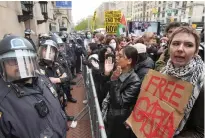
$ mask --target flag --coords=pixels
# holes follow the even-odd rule
[[[124,15],[124,13],[121,18],[121,20],[118,26],[117,31],[117,36],[119,36],[123,34],[124,34],[125,37],[126,35],[127,27],[127,23]]]

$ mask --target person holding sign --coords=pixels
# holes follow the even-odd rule
[[[178,138],[183,138],[200,137],[204,137],[204,103],[204,99],[203,95],[204,91],[202,88],[204,84],[204,64],[201,58],[198,54],[199,48],[199,37],[195,29],[188,27],[182,26],[177,29],[172,35],[170,39],[170,43],[168,45],[170,53],[170,58],[168,61],[167,65],[162,69],[161,73],[176,77],[184,81],[186,81],[192,84],[193,86],[193,90],[190,98],[185,110],[185,114],[182,120],[179,125],[178,129],[175,132],[175,137]],[[197,109],[202,109],[200,110],[195,110]]]
[[[114,64],[111,57],[105,60],[104,75],[105,78],[111,76],[111,81],[109,82],[108,91],[109,102],[108,104],[109,108],[108,108],[106,120],[107,120],[107,134],[108,138],[129,138],[132,132],[129,128],[128,130],[124,124],[124,123],[130,114],[133,108],[140,90],[140,84],[141,86],[140,80],[136,73],[134,71],[133,67],[135,66],[137,59],[138,54],[136,49],[130,46],[127,46],[120,50],[120,51],[116,58],[117,69],[113,72],[112,76],[111,73],[114,68]]]

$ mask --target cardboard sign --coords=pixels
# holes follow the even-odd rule
[[[126,122],[132,129],[135,134],[138,138],[172,138],[175,132],[184,116],[184,111],[186,107],[192,93],[193,86],[189,83],[170,76],[164,75],[160,73],[150,69],[148,73],[145,77],[142,84],[140,93],[134,109],[129,117]]]
[[[118,26],[119,22],[120,24],[121,16],[121,11],[106,11],[105,14],[105,24],[106,32],[109,34],[116,34]]]

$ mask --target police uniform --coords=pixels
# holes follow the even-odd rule
[[[0,110],[2,114],[0,118],[0,128],[5,136],[13,138],[13,137],[22,138],[65,138],[67,129],[66,116],[64,112],[61,108],[59,101],[54,89],[49,81],[44,78],[40,76],[33,80],[33,84],[21,85],[12,86],[12,85],[6,83],[0,78],[0,86],[1,90],[0,97]],[[34,106],[41,102],[39,101],[44,101],[47,109],[38,109]]]
[[[73,98],[72,97],[71,92],[70,94],[71,89],[70,85],[73,84],[74,84],[76,83],[72,81],[73,77],[71,72],[71,68],[72,66],[71,61],[67,54],[66,55],[66,50],[69,48],[65,46],[67,44],[65,43],[66,39],[63,39],[64,40],[64,42],[62,40],[62,38],[60,38],[60,37],[56,35],[52,35],[51,37],[51,41],[52,40],[57,43],[57,46],[59,50],[58,51],[58,56],[56,60],[56,62],[57,62],[62,65],[62,68],[63,66],[65,72],[67,73],[68,81],[64,83],[62,83],[62,88],[67,97],[67,100],[71,102],[75,103],[78,101]],[[66,37],[63,37],[64,38]]]
[[[64,94],[64,92],[62,88],[62,85],[67,83],[69,80],[69,79],[66,72],[65,72],[63,67],[57,62],[55,62],[51,65],[53,66],[48,66],[42,62],[39,63],[40,71],[41,73],[48,77],[49,77],[60,78],[61,81],[61,83],[57,84],[52,84],[56,86],[57,92],[60,100],[60,97],[64,97],[64,100],[65,100]],[[62,105],[62,108],[65,108],[65,103],[66,105],[65,101],[64,102]],[[61,78],[60,77],[64,74],[66,74],[64,78]]]
[[[33,46],[29,41],[22,37],[14,36],[9,36],[0,41],[0,72],[1,76],[0,81],[0,86],[1,90],[0,95],[0,133],[1,137],[12,138],[66,138],[67,124],[67,119],[65,113],[61,108],[56,92],[50,81],[44,76],[37,72],[36,57]]]
[[[65,70],[62,66],[62,65],[57,62],[56,63],[57,57],[57,56],[59,53],[56,42],[50,39],[42,43],[40,47],[39,48],[39,62],[40,72],[46,76],[49,77],[59,78],[60,79],[60,83],[54,84],[58,93],[59,100],[61,103],[62,108],[65,112],[65,108],[67,104],[67,98],[63,90],[63,86],[66,85],[69,80],[68,76]],[[74,117],[70,116],[66,116],[68,120],[73,120]],[[63,101],[60,100],[63,98]]]
[[[67,53],[59,52],[58,59],[57,57],[57,62],[62,65],[62,66],[65,70],[68,76],[68,80],[71,81],[72,80],[72,76],[70,68],[71,68],[71,64],[69,60],[67,60],[68,58],[66,54]]]

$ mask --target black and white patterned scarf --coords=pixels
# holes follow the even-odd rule
[[[204,81],[203,76],[204,78],[204,71],[205,67],[203,62],[200,56],[196,56],[191,59],[191,60],[186,66],[182,67],[177,67],[179,68],[174,67],[170,59],[168,61],[166,66],[162,69],[161,73],[176,77],[185,81],[189,82],[194,86],[193,91],[190,99],[185,110],[185,115],[180,124],[176,132],[175,131],[175,135],[177,135],[181,132],[185,125],[189,117],[191,111],[197,98],[198,98],[200,91],[203,85]]]

